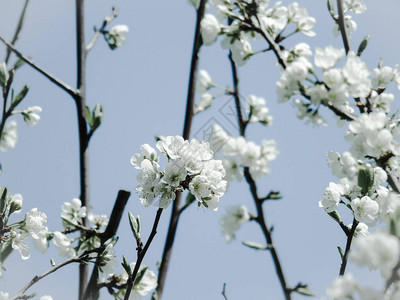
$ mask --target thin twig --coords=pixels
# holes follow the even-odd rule
[[[183,133],[183,137],[185,140],[189,139],[193,115],[193,111],[195,95],[196,79],[197,70],[198,68],[199,52],[202,45],[202,40],[200,31],[201,25],[201,21],[203,18],[205,12],[205,8],[207,0],[201,0],[197,12],[196,27],[195,32],[193,46],[188,87],[187,99],[185,117]],[[157,289],[158,299],[162,299],[163,288],[164,288],[166,276],[169,265],[173,245],[180,216],[180,205],[182,193],[178,192],[174,201],[164,248],[158,275],[158,284]]]
[[[17,27],[13,38],[11,42],[12,45],[16,45],[15,44],[19,37],[19,34],[22,29],[24,21],[29,0],[25,0],[25,3],[22,10]],[[11,53],[11,52],[10,48],[7,48],[5,62],[7,64],[9,60]]]
[[[73,97],[75,98],[78,94],[78,91],[74,89],[54,76],[43,69],[36,64],[29,58],[25,56],[20,52],[10,43],[6,40],[0,34],[0,40],[13,52],[21,59],[29,65],[47,78],[56,85],[61,88]]]
[[[350,51],[350,47],[348,37],[346,31],[345,20],[344,16],[343,5],[342,0],[337,0],[338,16],[338,18],[335,18],[335,20],[339,27],[341,34],[345,50],[346,54]]]
[[[163,209],[159,208],[157,211],[155,219],[152,230],[146,243],[143,249],[143,250],[137,252],[137,260],[135,266],[135,267],[132,273],[129,277],[127,283],[127,288],[126,293],[124,297],[124,300],[128,300],[132,289],[133,287],[134,281],[141,265],[143,259],[153,239],[157,232],[157,228]]]
[[[76,262],[80,262],[84,261],[87,257],[88,254],[99,251],[98,250],[98,248],[92,250],[86,251],[78,257],[72,257],[57,265],[51,268],[47,271],[41,275],[37,275],[12,298],[10,300],[23,299],[24,293],[32,286],[42,279],[61,268],[69,264]]]
[[[355,218],[353,220],[352,227],[348,235],[347,236],[347,240],[346,245],[345,252],[342,259],[342,263],[340,268],[340,272],[339,275],[342,276],[344,275],[346,269],[348,258],[349,252],[351,248],[352,241],[354,236],[354,234],[359,223]]]
[[[222,294],[225,300],[228,300],[228,298],[226,294],[226,283],[224,283],[223,286]]]
[[[276,272],[282,289],[286,300],[290,300],[292,291],[287,284],[279,258],[273,242],[272,237],[271,231],[268,227],[266,221],[262,207],[263,199],[259,197],[257,190],[257,186],[250,172],[248,167],[244,167],[244,175],[247,182],[249,186],[251,194],[255,204],[257,212],[257,216],[254,220],[259,224],[267,242],[267,246],[270,251],[275,267]],[[239,98],[239,91],[237,69],[234,61],[230,52],[228,57],[230,61],[233,79],[234,89],[234,94],[236,110],[238,121],[240,133],[241,136],[245,137],[245,128],[243,119],[241,113]]]
[[[107,25],[111,23],[118,15],[118,9],[114,6],[112,9],[112,14],[104,19],[104,20],[100,29],[96,29],[94,35],[89,43],[86,47],[86,55],[92,49],[96,42],[99,37],[105,29]]]
[[[77,77],[77,90],[80,92],[74,97],[76,105],[78,125],[79,137],[80,186],[80,198],[83,206],[90,207],[89,186],[89,161],[88,140],[87,123],[84,114],[86,107],[85,99],[86,91],[86,48],[85,41],[84,18],[84,0],[76,0],[76,37]],[[85,265],[81,265],[79,269],[79,300],[83,300],[83,295],[85,291],[88,278],[88,267]],[[83,225],[85,226],[89,223],[87,217],[83,219]]]

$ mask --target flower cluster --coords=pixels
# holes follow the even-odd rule
[[[315,24],[315,19],[309,16],[305,8],[300,7],[297,1],[285,7],[280,1],[271,7],[268,1],[260,0],[249,2],[240,1],[236,2],[221,0],[214,0],[210,2],[214,7],[217,13],[216,17],[210,13],[206,13],[201,23],[201,32],[204,45],[211,45],[217,40],[219,35],[223,35],[222,47],[231,51],[233,59],[238,66],[244,65],[251,55],[257,53],[252,49],[251,41],[264,38],[265,35],[270,35],[274,39],[281,35],[290,24],[294,24],[295,28],[295,32],[301,32],[306,35],[311,36],[316,35],[312,30]],[[226,26],[228,17],[232,21]]]
[[[263,176],[269,172],[269,162],[275,159],[279,153],[276,146],[276,142],[272,140],[263,140],[260,146],[251,141],[247,141],[244,137],[239,137],[235,138],[229,135],[218,125],[213,125],[212,132],[209,138],[209,142],[213,151],[223,153],[222,163],[226,171],[226,175],[225,179],[229,181],[233,179],[241,180],[243,176],[243,167],[248,167],[251,175],[256,180]]]
[[[141,184],[135,189],[140,192],[140,202],[147,207],[153,204],[157,200],[156,205],[162,208],[167,208],[175,197],[177,191],[188,190],[194,195],[198,202],[198,206],[202,205],[210,209],[217,210],[219,199],[225,192],[227,183],[223,178],[225,175],[225,170],[220,160],[214,160],[214,154],[207,142],[201,142],[194,138],[190,142],[179,136],[168,136],[157,142],[156,146],[160,152],[164,154],[168,159],[163,172],[159,164],[159,157],[155,149],[147,144],[141,146],[142,152],[136,154],[131,158],[131,162],[134,167],[141,170],[137,177],[137,179]]]

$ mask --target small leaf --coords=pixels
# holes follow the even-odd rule
[[[196,200],[195,196],[191,193],[190,192],[187,194],[186,201],[186,205],[188,205],[192,203]]]
[[[0,63],[0,86],[4,87],[2,88],[6,87],[7,83],[9,79],[9,74],[6,63],[4,61],[1,65]]]
[[[358,174],[358,184],[361,188],[361,192],[363,195],[367,195],[368,193],[374,185],[374,175],[373,171],[369,168],[365,168],[367,169],[361,169]]]
[[[91,128],[93,123],[91,114],[90,109],[88,106],[86,106],[85,111],[85,118],[88,123]]]
[[[327,214],[330,216],[337,222],[340,223],[342,223],[342,220],[337,210],[335,210]]]
[[[155,290],[152,295],[151,300],[159,300],[158,294],[156,290]]]
[[[25,97],[29,90],[29,86],[28,85],[24,85],[24,86],[20,92],[18,93],[16,97],[12,99],[11,106],[12,104],[12,108],[15,108]]]
[[[2,216],[5,212],[7,205],[6,201],[7,195],[7,187],[3,187],[0,191],[0,213]]]
[[[313,297],[315,296],[313,292],[307,287],[300,287],[295,290],[295,292],[296,292],[300,294],[305,296],[309,296]]]
[[[103,115],[103,110],[101,104],[97,103],[94,109],[93,108],[92,117],[92,126],[91,126],[93,131],[97,129],[101,124]]]
[[[128,212],[129,220],[130,227],[135,239],[138,240],[140,237],[140,232],[138,231],[139,227],[136,219],[131,212]]]
[[[123,262],[121,264],[127,273],[129,277],[130,276],[132,275],[132,270],[129,263],[126,258],[127,257],[123,256]]]
[[[136,276],[135,280],[134,281],[134,286],[135,286],[140,283],[140,282],[144,276],[146,271],[147,271],[148,267],[145,267],[141,270],[140,270]]]
[[[332,17],[335,18],[335,13],[332,2],[330,1],[332,0],[328,0],[327,2],[328,10]]]
[[[390,234],[396,236],[398,236],[398,230],[397,225],[394,219],[392,217],[390,220]]]
[[[22,66],[24,64],[25,64],[24,60],[23,60],[19,58],[15,64],[14,63],[13,69],[16,70]]]
[[[52,267],[56,266],[56,263],[54,259],[52,257],[50,260],[50,263]]]
[[[269,247],[265,245],[260,244],[255,242],[248,241],[244,241],[243,243],[242,241],[242,244],[252,249],[259,250],[265,250],[269,249]]]
[[[370,40],[370,35],[366,35],[360,44],[357,52],[357,56],[361,56],[361,55],[366,48],[368,44],[369,38]]]
[[[337,246],[338,251],[342,260],[343,260],[344,256],[344,253],[341,247],[339,246]]]

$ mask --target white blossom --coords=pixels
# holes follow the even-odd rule
[[[262,123],[266,125],[271,125],[272,123],[272,118],[269,114],[269,109],[264,105],[266,104],[265,99],[251,95],[250,96],[246,98],[246,111],[247,113],[250,117],[249,121],[252,122],[258,122]]]
[[[379,207],[378,203],[367,196],[365,196],[360,199],[358,198],[352,199],[351,204],[352,209],[354,213],[354,217],[355,217],[357,221],[364,222],[368,224],[370,224],[374,223],[379,212]]]
[[[64,225],[67,227],[71,225],[77,224],[81,224],[82,222],[82,218],[86,218],[86,207],[82,205],[81,199],[73,198],[71,202],[65,202],[62,206],[62,210],[61,217],[63,220]]]
[[[200,30],[203,42],[206,46],[211,45],[217,40],[219,33],[221,29],[220,25],[218,21],[213,14],[205,14],[202,20],[201,21],[201,28]]]
[[[140,282],[134,285],[128,299],[131,300],[135,300],[147,295],[149,293],[157,287],[157,277],[153,271],[148,269],[147,269],[144,274],[144,275],[140,281]],[[121,276],[121,282],[123,283],[127,281],[128,280],[128,276],[125,270],[123,270]],[[131,263],[129,267],[133,270],[135,266],[135,263]],[[125,295],[126,290],[119,291],[122,296]],[[139,269],[138,273],[146,267],[142,265]]]
[[[345,0],[343,4],[344,10],[345,12],[350,11],[352,11],[357,14],[360,14],[366,11],[366,5],[364,4],[364,0]]]
[[[8,122],[7,122],[4,127],[3,132],[0,139],[0,150],[4,152],[8,151],[10,148],[14,148],[17,142],[18,138],[17,126],[17,122],[13,120],[12,120]]]
[[[142,153],[138,153],[133,155],[131,159],[131,163],[136,169],[140,169],[141,168],[141,164],[144,159],[147,159],[151,161],[158,162],[159,160],[159,158],[155,149],[153,148],[148,144],[143,144],[141,147]]]
[[[14,250],[18,250],[20,254],[22,259],[25,260],[29,259],[30,257],[29,249],[29,245],[23,242],[29,237],[29,234],[27,233],[17,232],[13,231],[12,233],[11,231],[12,244],[11,242],[12,247]]]
[[[45,225],[47,222],[47,215],[44,213],[37,210],[37,208],[32,208],[31,211],[26,214],[25,221],[26,228],[27,230],[35,240],[45,238],[47,235],[48,229]]]
[[[88,217],[89,221],[90,221],[94,224],[96,228],[106,227],[108,224],[109,220],[107,216],[107,215],[104,214],[100,215],[94,214],[90,212],[89,211]]]
[[[340,49],[336,48],[332,46],[328,46],[323,49],[321,48],[317,48],[315,49],[315,53],[314,62],[316,66],[326,70],[331,68],[335,66],[338,62],[345,54],[344,50],[340,48]]]
[[[123,45],[126,41],[126,36],[129,32],[129,28],[125,25],[116,25],[110,29],[108,33],[107,40],[108,44],[111,49],[114,49]]]
[[[194,110],[194,114],[196,114],[205,110],[208,109],[211,105],[214,98],[214,97],[212,94],[208,93],[203,93],[201,97],[200,101],[196,102],[195,105]]]
[[[40,117],[39,113],[42,112],[42,108],[38,106],[32,106],[34,107],[29,107],[21,112],[25,121],[27,125],[32,126],[37,125],[40,120],[41,117]]]
[[[67,256],[71,257],[75,255],[75,251],[71,246],[73,240],[69,239],[66,235],[58,231],[57,230],[54,234],[53,242],[56,247],[58,247],[58,254],[61,256]]]
[[[38,239],[34,239],[34,247],[43,254],[44,253],[46,252],[49,246],[49,243],[47,239],[47,236],[45,236]]]
[[[53,300],[53,298],[49,295],[45,295],[39,298],[41,299],[38,300]]]
[[[203,70],[200,70],[198,74],[197,84],[196,87],[196,91],[200,93],[204,93],[205,92],[213,86],[212,78],[210,76],[207,71]]]
[[[8,300],[9,298],[9,293],[8,293],[1,291],[0,292],[0,300]]]
[[[220,226],[223,233],[225,234],[226,240],[228,243],[235,238],[235,233],[240,227],[242,225],[249,221],[250,217],[246,206],[242,205],[237,205],[235,206],[231,205],[226,208],[227,214],[223,216],[220,221]]]
[[[329,286],[327,290],[327,294],[331,297],[335,299],[344,299],[351,298],[351,297],[353,293],[356,289],[358,285],[357,283],[351,274],[345,274],[344,276],[340,276],[334,279],[330,286]]]
[[[399,260],[400,250],[400,243],[397,237],[388,234],[388,233],[382,231],[378,231],[365,237],[357,237],[354,241],[354,247],[350,255],[351,260],[360,265],[368,265],[369,269],[376,270],[374,269],[380,268],[382,276],[386,279],[390,277],[392,269],[395,267]]]
[[[115,253],[112,242],[106,246],[106,247],[104,251],[101,255],[101,260],[99,268],[100,272],[99,273],[99,282],[105,282],[107,278],[108,277],[114,274],[114,269],[117,265],[117,263],[115,259]]]
[[[324,208],[328,214],[329,213],[335,211],[338,207],[338,205],[341,199],[341,195],[340,190],[337,184],[330,182],[328,187],[323,194],[323,200],[319,201],[319,207]]]

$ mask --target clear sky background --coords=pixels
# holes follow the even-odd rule
[[[99,26],[115,4],[121,13],[112,25],[127,24],[130,30],[126,45],[112,52],[101,37],[89,55],[87,62],[87,102],[92,108],[98,101],[103,105],[104,113],[103,123],[92,139],[90,145],[90,169],[91,199],[94,213],[110,213],[119,188],[133,191],[118,233],[120,239],[116,247],[119,263],[124,253],[131,262],[136,260],[135,245],[126,216],[128,210],[141,216],[143,224],[143,238],[148,236],[156,211],[155,207],[143,208],[134,192],[137,172],[130,164],[130,158],[145,142],[154,145],[154,135],[176,135],[182,132],[196,12],[185,0],[159,1],[86,0],[86,26],[87,42],[91,38],[93,25]],[[289,103],[277,104],[275,83],[280,73],[271,52],[252,58],[239,72],[241,95],[253,94],[264,97],[274,119],[274,126],[249,125],[248,138],[258,143],[264,138],[277,140],[280,155],[271,165],[272,172],[258,182],[260,192],[268,193],[271,189],[280,191],[284,197],[281,201],[264,204],[268,225],[274,225],[273,237],[289,284],[307,283],[320,299],[324,297],[326,287],[339,272],[340,260],[336,246],[345,246],[345,237],[339,227],[317,206],[324,190],[334,178],[326,161],[326,152],[332,150],[343,152],[350,147],[343,137],[346,127],[338,128],[330,112],[323,110],[322,114],[328,121],[328,127],[315,127],[296,118],[294,109]],[[190,207],[181,218],[164,293],[164,300],[222,300],[221,291],[225,281],[229,300],[250,299],[283,299],[270,254],[245,248],[239,241],[248,240],[262,243],[264,238],[256,224],[245,224],[237,234],[237,239],[227,245],[218,223],[228,204],[243,204],[255,211],[246,182],[231,182],[228,193],[220,200],[220,210],[216,212]],[[18,121],[19,139],[16,148],[0,155],[3,171],[0,177],[0,186],[7,185],[11,193],[21,193],[24,198],[23,214],[35,206],[48,215],[48,226],[51,231],[61,230],[61,204],[79,196],[78,136],[75,106],[72,98],[28,66],[23,66],[16,75],[14,87],[17,91],[26,83],[32,87],[20,108],[37,105],[43,108],[41,123],[32,128],[26,126],[19,115],[14,118]],[[25,25],[16,48],[47,70],[75,87],[75,15],[74,0],[35,0],[29,4]],[[367,13],[354,17],[359,27],[351,39],[351,46],[356,49],[366,33],[372,36],[363,57],[371,70],[377,65],[381,56],[389,67],[400,62],[399,20],[400,2],[395,0],[367,1]],[[50,268],[50,257],[59,262],[65,260],[57,255],[57,249],[52,245],[44,255],[32,248],[29,261],[22,261],[17,252],[4,262],[7,270],[0,282],[0,289],[13,295],[34,276]],[[286,46],[305,41],[313,47],[332,45],[342,48],[341,39],[332,35],[333,22],[326,9],[326,1],[304,0],[299,2],[317,19],[315,39],[300,34],[289,39]],[[52,295],[54,299],[77,299],[78,267],[70,265],[37,284],[29,291]],[[231,85],[231,73],[227,53],[218,42],[210,47],[203,47],[200,54],[200,69],[206,69],[217,84]],[[227,97],[216,99],[211,109],[195,117],[192,131],[193,135],[212,119],[217,120],[230,134],[237,135],[237,128],[231,116],[221,114],[221,108],[232,100]],[[24,0],[0,0],[0,34],[11,40]],[[156,272],[156,261],[161,257],[170,213],[170,208],[162,216],[157,235],[144,262]],[[363,284],[382,286],[375,273],[350,265],[348,270],[354,272]],[[4,59],[5,47],[0,46],[0,61]],[[345,223],[351,223],[351,215],[344,215]],[[105,290],[100,299],[111,299]]]

